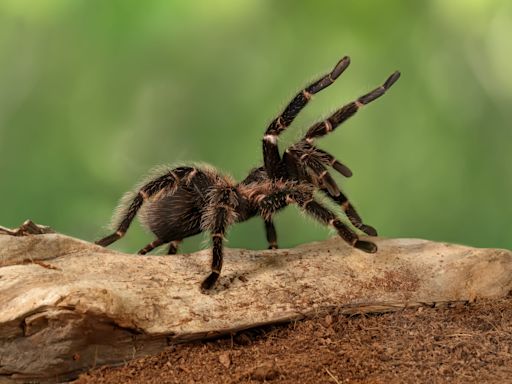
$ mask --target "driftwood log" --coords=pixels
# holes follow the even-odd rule
[[[74,378],[82,371],[102,365],[115,364],[162,350],[171,343],[218,336],[265,324],[286,322],[329,312],[348,313],[383,312],[411,306],[434,305],[505,296],[512,290],[512,253],[506,250],[484,249],[413,239],[376,239],[380,250],[374,255],[353,249],[337,238],[325,242],[308,244],[296,248],[268,251],[226,250],[224,269],[216,289],[207,295],[200,292],[199,284],[209,271],[209,250],[187,255],[163,256],[137,256],[112,251],[81,240],[54,233],[49,228],[27,223],[16,231],[0,227],[0,382],[57,382]]]

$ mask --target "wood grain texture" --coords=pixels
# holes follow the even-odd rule
[[[58,382],[75,377],[82,371],[105,364],[118,364],[136,357],[158,352],[171,343],[218,336],[265,324],[285,322],[330,312],[355,313],[391,311],[409,306],[430,305],[506,296],[512,289],[512,252],[498,249],[480,249],[416,239],[377,239],[379,251],[372,255],[353,249],[337,238],[292,249],[251,251],[227,248],[221,277],[215,289],[207,295],[200,293],[199,284],[209,272],[210,250],[184,255],[162,256],[137,256],[112,251],[81,240],[54,233],[23,236],[0,235],[0,381]]]

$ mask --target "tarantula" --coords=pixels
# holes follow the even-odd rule
[[[331,132],[339,125],[352,116],[363,106],[382,96],[399,79],[400,73],[396,70],[381,86],[345,105],[326,119],[311,126],[303,138],[280,154],[277,143],[278,136],[286,129],[314,95],[333,83],[349,65],[351,59],[344,57],[336,65],[331,72],[311,84],[297,94],[285,108],[281,114],[270,123],[263,137],[263,150],[264,166],[253,169],[243,181],[237,183],[229,177],[208,166],[183,166],[166,170],[140,185],[135,192],[122,199],[114,223],[116,232],[96,242],[100,245],[107,246],[124,236],[140,208],[144,205],[140,215],[141,222],[156,235],[156,239],[137,252],[144,254],[163,244],[169,243],[168,254],[176,254],[179,244],[183,239],[205,231],[210,231],[213,245],[211,272],[201,285],[203,291],[212,288],[218,279],[222,268],[224,235],[230,225],[260,215],[264,220],[267,240],[271,249],[277,248],[277,237],[272,218],[275,213],[290,204],[296,204],[305,212],[324,224],[333,227],[345,241],[356,248],[369,253],[377,252],[376,244],[361,239],[330,210],[314,199],[314,193],[319,190],[340,206],[354,227],[371,236],[378,235],[374,228],[363,223],[355,209],[341,191],[328,171],[329,166],[347,178],[353,173],[329,153],[314,146],[314,140]]]

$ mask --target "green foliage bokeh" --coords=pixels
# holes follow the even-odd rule
[[[300,87],[331,68],[341,56],[351,55],[352,65],[337,83],[317,96],[281,139],[282,147],[298,138],[307,126],[344,103],[380,84],[393,70],[400,69],[403,76],[387,95],[368,107],[318,144],[352,168],[354,177],[339,181],[365,220],[386,237],[418,237],[480,246],[512,248],[512,112],[510,107],[512,100],[512,4],[509,0],[399,1],[319,1],[223,0],[203,1],[3,0],[0,9],[0,225],[15,227],[28,217],[68,234],[93,241],[107,233],[105,226],[120,196],[157,164],[190,161],[205,161],[242,179],[253,166],[261,164],[261,139],[266,126]],[[295,208],[289,208],[276,219],[281,248],[328,237],[328,230],[302,218]],[[266,248],[262,221],[255,219],[233,227],[228,238],[231,247]],[[134,252],[152,239],[136,223],[116,248]],[[185,250],[197,249],[200,238],[186,242]]]

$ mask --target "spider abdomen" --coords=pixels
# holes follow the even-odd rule
[[[155,234],[157,238],[164,242],[177,241],[197,234],[205,230],[210,230],[213,224],[205,222],[205,218],[215,215],[209,214],[219,204],[215,200],[224,193],[232,193],[233,184],[232,180],[206,165],[195,167],[181,167],[166,171],[164,175],[169,174],[175,176],[175,184],[170,188],[145,199],[139,214],[139,219],[144,226]]]
[[[165,242],[169,242],[175,240],[180,240],[192,236],[201,232],[201,220],[202,212],[197,193],[179,186],[174,193],[162,197],[156,200],[147,202],[142,208],[139,216],[141,223],[159,238]]]

